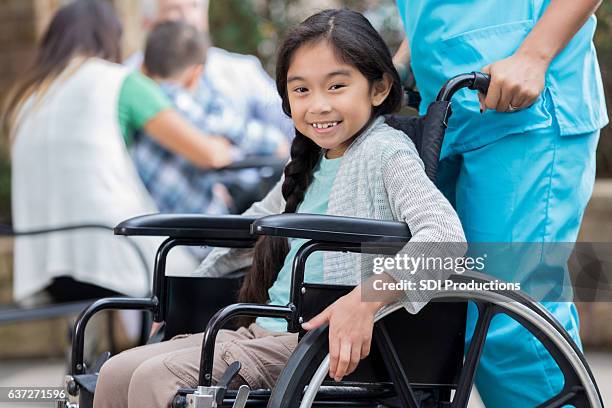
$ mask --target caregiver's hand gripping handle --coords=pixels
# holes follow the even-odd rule
[[[479,94],[481,114],[489,109],[510,113],[527,108],[534,103],[544,90],[546,73],[549,62],[518,52],[511,56],[483,67],[482,71],[492,76],[491,84],[488,94]]]

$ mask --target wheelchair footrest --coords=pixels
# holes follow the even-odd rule
[[[75,375],[73,378],[75,382],[79,387],[84,389],[88,391],[89,393],[94,394],[98,377],[98,373],[86,373],[88,374]]]
[[[178,390],[172,404],[172,408],[188,408],[187,396],[196,392],[196,388],[182,388]],[[248,397],[249,402],[258,401],[258,405],[265,406],[271,395],[271,390],[267,389],[258,389],[254,390],[250,390]],[[225,394],[222,406],[225,407],[231,407],[238,398],[239,390],[231,389],[233,390],[227,390]]]
[[[216,386],[198,386],[193,393],[186,395],[184,402],[191,408],[216,408],[223,405],[225,395],[231,383],[238,375],[241,368],[241,363],[237,361],[229,365]],[[244,408],[248,399],[250,388],[246,385],[241,385],[234,399],[233,408]],[[174,402],[177,402],[177,395]],[[179,402],[183,403],[182,398]]]
[[[186,395],[185,400],[187,408],[217,408],[224,405],[224,398],[226,391],[226,387],[213,386],[207,387],[199,386],[194,393]],[[247,402],[249,397],[250,389],[247,385],[241,385],[238,390],[233,400],[232,408],[245,408]],[[177,398],[175,396],[175,402],[177,402]],[[175,407],[174,402],[172,406]]]

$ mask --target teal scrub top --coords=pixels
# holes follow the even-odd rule
[[[519,0],[505,1],[483,0],[397,0],[398,8],[406,30],[411,52],[411,66],[423,100],[420,113],[424,115],[428,104],[434,100],[440,88],[448,78],[461,73],[476,71],[493,62],[509,57],[515,52],[546,9],[551,0]],[[450,120],[445,143],[456,149],[465,150],[482,146],[508,134],[525,132],[550,126],[555,116],[562,135],[574,135],[596,131],[608,123],[601,76],[593,40],[596,24],[596,16],[591,16],[568,44],[551,63],[545,79],[545,90],[530,108],[511,113],[501,113],[490,111],[481,116],[477,96],[474,91],[462,90],[454,96],[452,106],[453,114]],[[548,105],[544,99],[548,97],[552,99]]]
[[[336,175],[343,158],[328,159],[323,156],[313,172],[313,178],[306,192],[303,200],[298,207],[297,213],[326,214],[330,194]],[[290,250],[278,275],[276,280],[268,292],[270,300],[268,304],[279,305],[284,305],[288,304],[293,261],[298,250],[307,240],[303,239],[289,238]],[[323,252],[314,252],[307,260],[305,267],[305,282],[314,283],[323,283]],[[287,331],[287,323],[284,319],[268,318],[257,318],[256,323],[269,331],[283,332]]]

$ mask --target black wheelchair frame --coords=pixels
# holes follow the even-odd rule
[[[304,283],[304,269],[308,256],[317,251],[338,251],[367,253],[363,243],[375,243],[377,247],[387,246],[390,251],[409,240],[410,232],[405,223],[323,215],[291,214],[274,215],[261,218],[235,216],[213,217],[194,215],[167,215],[159,214],[134,218],[118,225],[114,232],[119,235],[152,235],[169,237],[159,249],[155,262],[153,292],[151,298],[111,298],[99,300],[83,311],[75,325],[71,373],[66,379],[67,392],[83,407],[91,405],[99,363],[90,370],[83,364],[83,347],[85,327],[92,315],[103,309],[135,309],[152,311],[155,322],[167,322],[165,338],[184,332],[195,332],[205,327],[201,355],[198,388],[178,390],[172,407],[265,406],[272,407],[345,406],[466,407],[490,322],[496,314],[504,313],[515,319],[539,339],[557,363],[565,378],[565,384],[560,393],[543,403],[540,407],[559,407],[570,404],[576,407],[599,407],[603,405],[596,382],[580,350],[558,322],[540,304],[517,292],[456,292],[437,296],[445,302],[430,302],[418,315],[410,315],[398,305],[389,309],[377,320],[374,330],[374,343],[370,356],[361,362],[357,370],[339,384],[328,380],[327,327],[300,334],[300,340],[273,390],[254,390],[249,394],[248,389],[229,390],[227,385],[240,368],[240,363],[233,363],[219,383],[212,386],[212,367],[215,339],[219,330],[237,316],[276,317],[287,319],[289,332],[300,332],[300,323],[316,314],[352,288],[345,286]],[[233,303],[230,296],[221,296],[214,305],[209,304],[218,288],[209,278],[186,278],[166,277],[164,273],[167,256],[171,249],[180,245],[205,245],[249,249],[260,235],[280,236],[307,239],[294,258],[289,305],[283,306]],[[438,96],[441,129],[436,140],[427,142],[423,149],[417,141],[429,177],[434,179],[441,141],[450,111],[450,99],[457,90],[466,87],[486,92],[489,78],[477,72],[458,76],[448,81]],[[463,351],[466,307],[468,301],[475,302],[480,312],[475,331],[465,357]],[[191,320],[173,326],[172,319],[180,315],[174,303],[181,288],[190,288],[193,298],[179,307],[201,312]],[[229,291],[237,289],[237,279],[213,278]],[[470,280],[485,281],[483,276],[456,275],[451,278],[459,282]],[[420,335],[405,336],[408,329]],[[432,319],[444,323],[431,326]]]

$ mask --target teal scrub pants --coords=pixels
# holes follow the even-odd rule
[[[468,242],[528,242],[532,243],[575,242],[584,211],[592,192],[595,173],[595,153],[600,131],[585,134],[561,136],[555,119],[552,127],[518,134],[509,134],[491,143],[469,151],[452,151],[444,145],[439,170],[438,185],[455,207],[462,222]],[[525,329],[506,315],[498,315],[492,320],[476,376],[476,385],[486,407],[534,407],[553,396],[562,389],[564,382],[561,372],[542,344]],[[573,302],[541,302],[558,319],[580,347],[578,316]],[[466,351],[471,339],[478,315],[475,305],[469,304],[466,332]],[[538,274],[539,270],[556,266],[544,261],[535,264],[529,273]],[[567,272],[567,258],[557,260],[556,269],[561,273]]]

